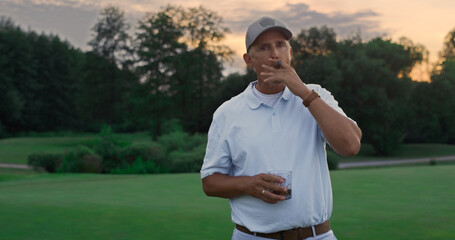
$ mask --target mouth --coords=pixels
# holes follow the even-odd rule
[[[282,64],[282,61],[281,60],[277,60],[275,63],[275,67],[274,65],[275,68],[280,68]]]

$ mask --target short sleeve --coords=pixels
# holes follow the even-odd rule
[[[222,129],[220,125],[214,120],[209,128],[207,145],[206,152],[203,163],[200,173],[202,179],[206,177],[215,173],[227,174],[230,172],[232,165],[231,159],[226,142],[222,136]]]
[[[321,99],[325,102],[331,107],[337,111],[337,112],[346,117],[356,124],[358,124],[356,122],[347,116],[344,112],[340,106],[339,108],[338,102],[331,93],[331,92],[323,88],[319,85],[309,85],[308,87],[313,90],[314,90],[320,95]],[[321,130],[319,128],[320,132],[320,133],[325,142],[327,142]]]
[[[321,99],[343,116],[347,117],[343,110],[342,110],[340,106],[339,108],[338,101],[336,101],[334,97],[331,93],[331,92],[319,86],[319,88],[317,89],[313,89],[320,95]]]

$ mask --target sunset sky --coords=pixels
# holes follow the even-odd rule
[[[170,0],[166,1],[152,0],[101,0],[97,1],[83,0],[0,0],[0,16],[10,17],[13,21],[24,29],[30,29],[39,32],[54,33],[67,40],[76,47],[88,50],[87,42],[91,39],[91,27],[95,24],[101,9],[108,5],[118,6],[121,10],[125,11],[128,21],[134,27],[139,19],[147,12],[154,12],[159,11],[161,6],[168,4],[180,5],[186,7],[196,7],[200,5],[217,12],[224,20],[225,24],[231,31],[224,42],[236,51],[235,63],[226,66],[228,72],[241,71],[245,68],[240,56],[244,53],[244,36],[246,28],[250,22],[262,16],[266,15],[280,19],[287,24],[294,34],[298,34],[301,29],[325,25],[334,29],[339,39],[345,38],[360,30],[363,38],[367,40],[373,37],[384,36],[396,41],[401,37],[407,37],[415,43],[424,45],[430,51],[430,62],[434,63],[438,57],[438,52],[442,50],[444,38],[448,32],[455,28],[455,0],[378,0],[374,1],[356,0],[290,0],[286,1],[266,0],[261,1],[255,0],[246,1],[234,0],[212,1],[196,1]],[[424,80],[428,77],[419,73],[412,75],[417,80]]]

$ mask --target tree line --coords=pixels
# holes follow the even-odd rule
[[[0,25],[0,136],[5,137],[27,132],[70,131],[98,131],[104,124],[108,124],[116,131],[150,131],[154,138],[180,127],[190,133],[207,132],[213,112],[221,103],[244,90],[248,83],[256,79],[256,75],[250,68],[244,73],[234,73],[226,77],[222,76],[223,64],[231,59],[233,51],[221,42],[230,30],[223,26],[223,20],[217,13],[203,7],[190,8],[168,5],[157,12],[147,14],[138,22],[135,36],[128,35],[130,26],[119,8],[111,6],[101,10],[99,19],[92,29],[91,51],[83,52],[55,35],[38,34],[32,31],[24,31],[9,18],[1,17]],[[363,130],[365,142],[372,144],[377,154],[388,155],[397,151],[403,142],[420,142],[455,143],[455,29],[448,34],[439,61],[431,73],[431,82],[413,82],[409,74],[415,65],[427,60],[428,53],[424,47],[404,38],[397,42],[381,37],[364,42],[358,34],[338,41],[332,28],[324,27],[314,27],[309,29],[304,29],[291,40],[294,55],[293,66],[305,83],[317,83],[331,91],[345,112],[355,120]]]

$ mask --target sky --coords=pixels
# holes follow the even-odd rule
[[[148,12],[158,12],[163,5],[171,4],[186,7],[197,7],[201,5],[216,12],[223,18],[225,26],[231,30],[223,43],[229,46],[235,51],[234,62],[226,65],[225,74],[238,71],[244,71],[245,67],[242,58],[245,47],[244,37],[247,26],[253,21],[263,16],[269,16],[279,19],[285,23],[296,36],[303,29],[325,25],[334,29],[339,41],[360,32],[362,38],[366,40],[376,37],[385,37],[397,42],[400,37],[405,37],[411,40],[415,44],[420,44],[426,47],[430,54],[430,66],[438,60],[438,54],[443,48],[444,37],[455,28],[455,0],[381,0],[370,1],[360,0],[290,0],[286,1],[266,0],[251,0],[247,1],[233,0],[214,1],[176,0],[161,1],[157,0],[36,0],[0,0],[0,16],[11,18],[16,25],[20,25],[25,30],[29,29],[40,33],[55,34],[69,42],[74,46],[83,50],[89,50],[87,43],[92,37],[91,29],[99,17],[100,10],[109,5],[117,6],[124,11],[127,18],[132,27],[136,26],[138,20]],[[412,74],[413,80],[428,80],[428,76],[425,71],[429,66],[419,66]]]

